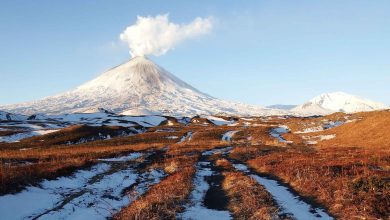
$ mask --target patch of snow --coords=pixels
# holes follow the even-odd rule
[[[122,190],[130,186],[135,183],[138,176],[133,169],[127,169],[105,176],[100,180],[94,183],[84,186],[82,190],[86,192],[74,199],[58,210],[51,211],[39,218],[41,219],[101,219],[103,220],[111,216],[121,208],[130,202],[128,197],[121,194]]]
[[[156,116],[150,115],[152,116],[144,116],[136,117],[128,116],[124,117],[125,120],[132,121],[137,123],[145,127],[152,127],[160,125],[162,122],[168,120],[164,117],[160,116]]]
[[[75,113],[71,114],[53,115],[49,117],[58,121],[71,123],[74,124],[85,124],[93,126],[100,126],[103,124],[114,126],[130,127],[134,126],[138,124],[144,127],[151,127],[158,126],[162,122],[168,120],[164,117],[160,116],[149,115],[145,116],[131,116],[117,115],[112,113],[100,112],[95,113]]]
[[[346,123],[350,123],[348,121],[344,122],[340,121],[332,121],[322,120],[324,121],[324,125],[323,126],[319,126],[306,128],[302,131],[300,131],[294,132],[298,134],[306,133],[319,132],[325,130],[331,129],[337,127]]]
[[[224,134],[223,133],[222,140],[222,141],[231,142],[234,135],[238,132],[240,131],[229,131],[227,132]]]
[[[345,123],[341,121],[337,121],[333,122],[335,121],[332,121],[328,122],[328,123],[324,125],[324,129],[329,129],[337,127],[344,124]]]
[[[111,167],[106,164],[99,164],[88,170],[83,170],[76,172],[72,177],[62,177],[55,180],[47,180],[42,183],[40,187],[28,187],[20,193],[0,196],[0,208],[1,218],[9,220],[30,218],[36,214],[40,213],[62,202],[63,197],[76,191],[85,186],[89,179],[106,171]]]
[[[292,143],[290,142],[285,140],[282,135],[289,132],[289,130],[288,126],[282,125],[279,126],[279,127],[271,129],[270,134],[272,137],[277,138],[279,142],[288,143]]]
[[[240,118],[241,120],[250,121],[254,121],[257,119],[253,118],[249,118],[244,117]]]
[[[193,133],[190,131],[188,132],[184,135],[182,137],[178,143],[181,143],[185,141],[191,141],[192,139]]]
[[[11,135],[7,136],[0,136],[0,142],[8,142],[6,143],[18,142],[23,139],[31,137],[36,136],[47,134],[57,131],[59,130],[36,130],[34,131],[24,132]]]
[[[134,108],[136,109],[132,109],[124,111],[120,113],[122,115],[133,116],[137,116],[154,115],[161,115],[161,112],[157,111],[152,111],[148,109],[142,108]]]
[[[325,140],[329,140],[334,138],[337,136],[334,134],[330,134],[332,135],[322,135],[318,136],[321,141]]]
[[[240,124],[237,122],[229,124],[226,126],[232,126],[230,127],[238,126]]]
[[[198,162],[196,166],[197,170],[194,180],[194,185],[195,185],[194,189],[191,194],[190,198],[191,200],[191,204],[186,206],[184,212],[179,214],[178,217],[179,219],[198,220],[203,220],[208,219],[213,220],[228,219],[232,219],[232,217],[228,211],[224,211],[209,209],[204,206],[203,203],[205,196],[210,186],[206,181],[205,177],[211,176],[213,173],[210,168],[204,167],[210,164],[209,162]]]
[[[319,142],[317,141],[330,140],[336,137],[335,133],[330,135],[326,135],[310,136],[302,136],[303,139],[307,140],[306,143],[311,145],[316,144]]]
[[[111,171],[111,162],[121,162],[138,157],[139,153],[133,153],[126,158],[122,157],[118,158],[105,159],[105,161],[96,165],[89,170],[85,170],[77,171],[72,177],[61,177],[55,180],[47,180],[42,182],[39,187],[29,187],[25,190],[17,194],[0,196],[0,209],[1,217],[8,220],[17,219],[36,219],[34,218],[44,219],[106,219],[111,217],[123,207],[127,205],[146,192],[151,185],[158,183],[165,174],[163,171],[153,169],[144,173],[139,174],[130,166],[124,169]],[[126,189],[134,184],[134,195],[129,196],[122,192]]]
[[[298,134],[305,133],[309,133],[322,131],[325,129],[321,126],[315,126],[317,127],[312,127],[306,128],[302,131],[300,131],[294,132]]]
[[[215,154],[221,154],[225,155],[230,152],[233,148],[234,147],[226,147],[224,148],[216,148],[211,150],[205,151],[202,153],[202,156],[209,156]]]
[[[176,132],[176,130],[175,129],[167,128],[169,129],[165,128],[163,129],[158,129],[154,131],[157,132]]]
[[[124,162],[134,160],[139,158],[144,155],[141,153],[135,152],[137,153],[132,153],[126,156],[119,157],[115,158],[99,159],[98,159],[99,161],[112,162]]]
[[[348,120],[344,122],[346,123],[351,123],[357,121],[357,119],[348,119]]]
[[[14,128],[20,128],[28,130],[41,130],[46,128],[44,127],[39,124],[32,123],[28,123],[28,121],[16,121],[14,122],[1,122],[1,125],[5,127]]]
[[[243,164],[233,164],[233,167],[239,171],[244,172],[249,172],[248,167]]]
[[[222,118],[213,116],[205,116],[205,118],[206,118],[214,124],[218,126],[229,125],[235,122],[236,121],[232,120],[228,121]]]

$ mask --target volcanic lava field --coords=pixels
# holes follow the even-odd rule
[[[179,118],[164,116],[143,116],[126,118],[107,114],[68,115],[72,120],[32,117],[26,120],[5,120],[0,123],[0,197],[0,219],[7,219],[311,219],[386,219],[390,215],[390,137],[388,133],[390,122],[390,110],[352,114],[337,113],[319,117],[304,117],[282,116],[255,117],[199,116],[191,118]]]

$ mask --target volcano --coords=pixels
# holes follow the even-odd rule
[[[87,113],[96,112],[102,109],[116,113],[130,115],[143,115],[154,114],[177,115],[219,114],[240,115],[265,115],[282,114],[282,111],[265,108],[221,100],[213,97],[198,90],[186,83],[145,57],[138,56],[133,58],[129,61],[105,72],[96,78],[70,91],[61,94],[30,102],[1,106],[0,109],[13,113],[28,114],[35,114],[39,113],[52,114],[77,113]]]

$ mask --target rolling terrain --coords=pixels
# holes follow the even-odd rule
[[[389,140],[386,131],[387,121],[390,117],[389,110],[353,114],[337,113],[320,117],[271,116],[265,117],[237,117],[215,116],[180,117],[162,116],[122,116],[107,112],[63,115],[54,119],[38,116],[20,120],[2,120],[1,125],[2,139],[10,141],[0,143],[0,194],[0,213],[4,219],[81,219],[85,218],[102,219],[202,219],[206,218],[225,219],[384,219],[389,216],[390,186]],[[53,131],[15,140],[7,138],[13,134],[47,130]]]

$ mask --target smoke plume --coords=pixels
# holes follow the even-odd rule
[[[169,21],[168,14],[164,15],[158,15],[155,17],[144,17],[138,16],[135,24],[128,27],[120,34],[120,39],[128,44],[132,57],[137,56],[152,55],[159,56],[164,54],[175,47],[176,45],[185,40],[203,35],[209,33],[213,27],[212,18],[202,18],[198,17],[188,24],[176,24]]]

